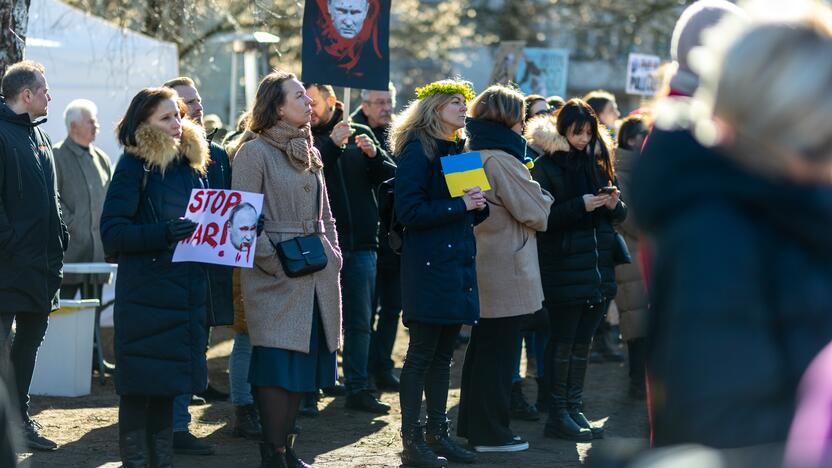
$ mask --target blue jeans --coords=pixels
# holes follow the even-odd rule
[[[254,403],[250,384],[248,382],[248,377],[252,351],[252,347],[249,335],[237,332],[234,336],[233,348],[229,357],[229,377],[230,395],[231,401],[234,406],[243,406],[250,405]]]
[[[375,325],[370,342],[370,348],[369,371],[375,375],[392,372],[394,365],[391,357],[396,338],[401,310],[401,295],[400,270],[391,268],[380,268],[378,272],[376,284],[376,303],[373,308],[377,310]]]
[[[344,331],[343,364],[346,388],[348,394],[354,394],[366,389],[368,384],[368,364],[370,344],[372,309],[373,305],[376,276],[376,263],[377,255],[375,251],[367,250],[344,252],[344,262],[341,274]]]
[[[530,332],[523,333],[523,337],[517,345],[515,351],[515,356],[514,373],[512,379],[512,384],[521,380],[520,370],[520,366],[522,350],[522,344],[525,339],[528,360],[529,350],[533,350],[537,371],[537,378],[544,378],[544,372],[545,352],[546,346],[549,340],[548,333],[534,332]]]
[[[192,398],[192,394],[189,394],[176,396],[173,400],[173,432],[187,432],[189,429],[189,424],[191,421],[191,416],[188,410],[189,404]]]

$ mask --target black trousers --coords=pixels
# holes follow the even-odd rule
[[[5,313],[0,313],[0,348],[4,359],[10,360],[14,375],[12,379],[14,383],[9,389],[9,394],[16,397],[19,410],[24,420],[28,418],[29,402],[29,389],[33,374],[38,349],[44,338],[48,324],[48,313],[25,313],[21,314]],[[7,343],[11,333],[12,323],[17,322],[15,335],[11,344]]]
[[[573,305],[548,305],[550,324],[550,343],[567,343],[590,344],[597,328],[605,315],[609,301],[598,303],[588,303]]]
[[[173,403],[174,397],[158,397],[135,395],[122,395],[119,401],[119,434],[126,434],[143,428],[149,434],[154,434],[173,427]]]
[[[459,409],[458,435],[468,439],[470,445],[501,445],[512,441],[513,434],[509,427],[512,379],[514,369],[516,349],[522,338],[522,329],[530,316],[523,316],[494,319],[482,319],[473,329],[466,353],[462,371],[461,394]]]
[[[462,325],[444,325],[409,322],[410,341],[400,378],[400,399],[403,428],[410,428],[418,424],[423,392],[425,396],[428,424],[445,423],[448,392],[450,381],[450,366],[453,355],[455,342]]]

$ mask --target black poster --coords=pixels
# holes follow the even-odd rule
[[[391,0],[306,0],[303,27],[302,70],[302,81],[309,83],[329,84],[335,86],[362,89],[387,90],[389,81],[389,32]]]

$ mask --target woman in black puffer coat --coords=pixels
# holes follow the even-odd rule
[[[527,140],[544,155],[536,159],[532,174],[542,188],[552,194],[555,200],[548,221],[548,230],[538,235],[539,258],[546,306],[550,313],[551,335],[546,354],[546,387],[550,395],[550,414],[545,431],[546,436],[582,441],[602,437],[603,428],[591,428],[582,411],[583,383],[593,334],[603,317],[609,302],[616,294],[613,254],[615,235],[613,224],[623,221],[626,216],[626,208],[617,189],[612,188],[609,194],[599,192],[603,187],[615,187],[613,149],[606,130],[600,125],[591,107],[579,99],[572,99],[554,116],[539,117],[529,122],[526,133]]]
[[[208,146],[202,129],[189,121],[181,120],[182,113],[176,92],[168,88],[147,88],[136,95],[118,126],[118,138],[125,151],[119,160],[104,203],[101,220],[101,237],[108,256],[118,255],[118,273],[114,308],[115,348],[118,370],[115,377],[116,390],[119,395],[119,446],[121,459],[124,467],[170,466],[172,455],[172,432],[173,398],[178,395],[202,392],[207,386],[207,368],[206,364],[208,276],[202,264],[191,262],[172,263],[175,244],[193,234],[196,224],[183,218],[193,188],[205,188],[209,154]]]

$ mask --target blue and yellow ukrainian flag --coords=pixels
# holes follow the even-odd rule
[[[491,189],[490,185],[485,174],[480,153],[478,152],[468,152],[460,154],[442,157],[440,160],[451,197],[459,197],[464,195],[464,189],[476,187],[480,187],[483,192]]]

